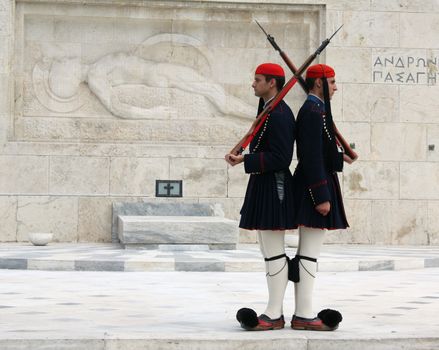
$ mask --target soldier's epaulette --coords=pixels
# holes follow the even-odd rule
[[[310,108],[310,111],[318,114],[323,114],[325,113],[323,109],[322,111],[322,107],[321,107],[317,104],[313,103]]]
[[[280,114],[283,113],[283,106],[279,103],[275,108],[270,111],[270,113],[276,114]]]

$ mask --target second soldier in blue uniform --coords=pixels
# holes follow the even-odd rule
[[[295,313],[291,322],[292,328],[297,329],[322,331],[333,330],[337,328],[341,318],[340,313],[332,311],[326,315],[331,321],[322,322],[323,312],[316,318],[312,308],[312,297],[318,259],[326,230],[345,229],[348,225],[345,214],[337,173],[342,171],[344,155],[343,150],[336,139],[330,106],[330,99],[337,89],[334,69],[321,63],[308,68],[306,75],[306,81],[310,92],[307,99],[298,113],[296,138],[298,163],[294,175],[294,193],[296,214],[295,222],[299,227],[299,246],[294,261],[297,271],[295,287]]]

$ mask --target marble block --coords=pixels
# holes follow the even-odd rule
[[[223,217],[224,213],[220,204],[208,203],[192,203],[185,199],[171,199],[172,203],[167,197],[160,200],[153,200],[145,202],[113,202],[112,223],[112,242],[118,242],[118,217],[121,216],[199,216],[219,216]]]
[[[210,216],[119,216],[118,221],[118,233],[120,241],[127,247],[134,245],[156,246],[160,244],[208,244],[210,248],[231,249],[235,249],[238,239],[238,224],[234,221],[220,217]]]

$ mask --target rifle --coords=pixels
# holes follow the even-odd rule
[[[275,40],[274,37],[267,33],[261,25],[256,19],[255,21],[257,24],[264,33],[266,35],[267,39],[276,51],[278,51],[280,55],[284,61],[298,80],[300,84],[304,91],[308,94],[308,88],[304,80],[301,76],[302,73],[298,70],[282,49],[278,45]],[[350,145],[344,138],[339,131],[334,122],[333,124],[334,132],[337,140],[343,147],[345,151],[345,155],[347,155],[347,160],[345,157],[345,161],[350,164],[358,158],[357,154]],[[337,29],[331,37],[325,40],[322,44],[326,42],[326,46],[335,34],[341,29],[342,25]],[[317,56],[316,54],[311,61]]]
[[[255,136],[267,118],[269,114],[285,96],[289,91],[296,83],[296,82],[304,79],[301,76],[303,73],[317,56],[324,50],[329,43],[332,38],[337,32],[340,28],[329,38],[324,40],[319,47],[314,53],[309,56],[299,69],[295,69],[294,75],[284,86],[278,93],[270,103],[261,111],[252,124],[249,130],[245,135],[232,149],[229,153],[235,155],[243,154],[242,153]]]

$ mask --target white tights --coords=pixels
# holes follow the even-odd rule
[[[303,259],[299,260],[300,281],[295,284],[295,315],[300,317],[309,318],[315,317],[312,310],[312,299],[315,275],[317,270],[317,263]],[[320,255],[320,251],[324,238],[325,230],[303,227],[299,227],[299,242],[297,251],[297,255],[318,259]]]
[[[269,296],[268,304],[264,313],[271,319],[278,319],[283,313],[283,301],[288,281],[288,270],[287,261],[285,257],[282,258],[265,262],[267,284],[268,288]],[[262,230],[257,233],[261,252],[264,258],[269,258],[284,254],[285,254],[285,231],[278,231]]]

